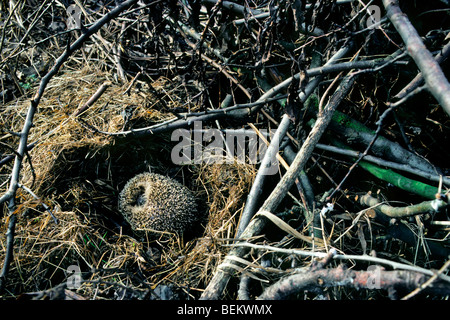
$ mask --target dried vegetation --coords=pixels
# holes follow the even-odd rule
[[[422,86],[404,99],[392,99],[418,72],[405,50],[401,38],[386,18],[377,29],[368,28],[367,1],[245,1],[245,8],[225,1],[161,1],[139,1],[91,35],[65,62],[45,87],[27,138],[28,150],[19,156],[22,166],[12,201],[6,197],[15,173],[14,164],[31,100],[38,96],[42,79],[71,44],[122,1],[81,1],[83,29],[67,31],[68,16],[60,1],[19,0],[1,3],[0,118],[0,192],[3,214],[0,230],[1,296],[5,299],[196,299],[210,295],[229,299],[283,298],[277,285],[279,279],[308,272],[312,274],[330,271],[325,285],[295,284],[289,295],[301,299],[367,299],[400,298],[422,284],[375,287],[365,283],[339,286],[335,277],[341,259],[349,269],[365,271],[378,264],[394,269],[412,266],[412,271],[430,277],[437,268],[445,276],[449,252],[448,161],[449,115]],[[200,119],[204,129],[277,129],[285,112],[292,121],[280,153],[290,164],[322,111],[332,100],[333,92],[350,71],[361,74],[341,100],[336,114],[303,169],[302,183],[297,180],[277,209],[266,213],[264,227],[247,241],[254,247],[238,253],[230,250],[259,166],[247,162],[177,165],[171,161],[171,132]],[[117,210],[117,196],[130,177],[147,170],[172,177],[193,190],[208,218],[185,235],[159,234],[135,235]],[[443,1],[432,1],[426,5],[403,1],[406,13],[416,19],[416,26],[432,54],[444,54],[443,71],[448,53],[449,12]],[[410,167],[395,181],[389,180],[397,166],[409,167],[401,158],[390,157],[386,151],[394,145],[431,165]],[[307,74],[307,70],[321,67],[343,47],[349,47],[337,71]],[[418,296],[431,299],[449,296],[449,278],[444,276],[435,281],[435,291],[422,290]],[[289,167],[280,165],[279,173],[265,180],[255,214]],[[406,207],[426,201],[421,213],[391,218],[389,207]],[[209,286],[224,269],[234,275],[216,295]],[[270,96],[270,90],[297,73],[301,76]],[[314,78],[319,80],[308,100],[300,98]],[[436,211],[431,210],[433,203],[419,183],[438,196]],[[357,159],[344,151],[351,148],[374,158]],[[11,215],[16,216],[14,244],[10,245]],[[370,150],[375,136],[382,136],[384,145]],[[384,213],[368,201],[388,204]],[[289,249],[305,250],[304,254],[282,251]],[[328,203],[333,203],[333,210],[324,211]],[[13,249],[13,258],[8,256],[8,247]],[[332,144],[339,152],[325,148]],[[374,63],[364,67],[361,62]]]

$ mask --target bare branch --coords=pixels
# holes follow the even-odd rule
[[[377,199],[371,196],[369,193],[360,198],[360,203],[371,207],[376,206],[375,209],[380,211],[384,214],[390,217],[395,218],[402,218],[425,213],[431,212],[435,212],[442,208],[443,208],[449,205],[443,200],[437,199],[431,201],[427,201],[414,205],[403,207],[393,207],[382,203]]]
[[[331,120],[334,111],[349,91],[355,79],[352,75],[346,77],[330,100],[327,106],[317,120],[314,127],[288,170],[261,208],[260,211],[274,211],[280,203],[309,158],[313,150],[315,145],[318,141]],[[219,267],[215,275],[202,295],[201,299],[218,299],[222,293],[233,271],[232,268],[224,268],[224,271]],[[265,224],[265,219],[259,217],[252,220],[242,234],[241,238],[245,239],[259,234]],[[235,256],[242,257],[247,251],[243,248],[236,248],[230,251],[222,264],[232,263],[228,258]]]
[[[405,290],[409,291],[415,289],[428,280],[428,277],[421,273],[409,271],[387,271],[379,269],[377,272],[371,271],[355,271],[342,266],[332,269],[321,269],[313,271],[308,271],[286,277],[267,288],[258,298],[262,300],[277,300],[286,299],[305,290],[315,290],[329,287],[342,286],[360,289]],[[450,294],[450,283],[441,280],[435,282],[433,287],[428,289],[431,293],[444,296]]]
[[[405,43],[409,54],[414,60],[421,72],[430,92],[431,92],[444,110],[450,115],[450,84],[446,78],[439,65],[423,43],[419,35],[405,14],[400,10],[397,0],[383,0],[383,3],[387,11],[387,15]]]

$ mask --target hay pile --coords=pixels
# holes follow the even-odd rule
[[[237,221],[236,216],[242,211],[244,195],[249,189],[255,172],[253,166],[242,164],[226,164],[174,167],[170,160],[170,136],[160,135],[138,140],[120,138],[98,133],[93,128],[107,132],[115,132],[132,127],[136,123],[148,125],[162,121],[171,116],[158,111],[158,102],[151,93],[143,94],[146,87],[132,90],[128,96],[123,94],[129,84],[123,85],[112,84],[96,103],[83,112],[81,120],[72,114],[91,97],[102,83],[109,80],[108,74],[85,69],[63,74],[53,81],[40,105],[40,111],[28,141],[37,143],[29,153],[32,163],[24,161],[23,184],[31,187],[40,198],[39,202],[20,188],[18,195],[22,198],[20,212],[26,212],[18,218],[13,262],[10,270],[7,296],[12,297],[22,294],[35,298],[54,297],[59,294],[78,294],[77,298],[95,299],[160,298],[161,290],[173,292],[168,298],[198,296],[223,254],[220,241],[233,237]],[[140,239],[133,234],[117,210],[117,196],[128,179],[137,173],[150,170],[174,176],[189,186],[200,199],[206,199],[203,210],[208,211],[209,218],[199,230],[195,238],[183,239],[175,235],[167,237]],[[7,106],[1,120],[4,126],[15,132],[20,131],[21,120],[28,107],[28,99],[22,99]],[[80,267],[82,281],[79,289],[59,292],[70,275],[67,270],[72,264]],[[7,223],[5,218],[1,227],[1,254],[0,259],[4,259]],[[152,90],[167,90],[168,84],[162,79],[152,84]],[[127,120],[122,112],[129,107],[135,110]],[[4,179],[1,192],[5,192],[8,185]],[[52,214],[46,211],[43,202],[49,207]],[[173,94],[170,101],[175,101]]]

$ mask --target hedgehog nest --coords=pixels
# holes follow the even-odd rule
[[[87,299],[113,299],[124,292],[138,298],[147,299],[160,286],[169,285],[197,296],[208,282],[226,250],[222,245],[234,236],[238,218],[243,209],[245,196],[248,192],[255,174],[255,167],[239,163],[174,167],[170,165],[170,136],[156,135],[141,139],[123,138],[93,132],[90,128],[94,127],[107,133],[166,121],[171,115],[161,111],[161,98],[171,109],[184,103],[185,92],[171,90],[170,98],[166,92],[172,84],[164,79],[131,90],[129,95],[123,95],[129,85],[113,83],[104,95],[82,115],[83,123],[70,115],[88,100],[105,80],[111,80],[108,73],[87,68],[62,74],[47,91],[39,106],[29,140],[38,142],[29,153],[33,166],[24,160],[21,181],[38,195],[39,201],[19,188],[20,214],[17,221],[13,260],[8,274],[7,293],[3,298],[13,298],[26,295],[35,298],[36,293],[47,295],[66,282],[68,266],[75,265],[80,267],[83,279],[81,287],[71,292]],[[14,132],[19,132],[29,106],[29,96],[9,103],[0,115],[0,124]],[[128,195],[142,211],[136,208],[125,215],[120,212],[118,198]],[[187,221],[194,221],[194,211],[200,217],[208,216],[195,224],[200,230],[192,239],[180,230],[192,229]],[[148,228],[175,232],[156,235],[161,238],[136,236],[136,230]],[[4,218],[0,227],[0,246],[6,249],[7,214],[4,206]],[[131,107],[135,109],[127,124],[122,116],[123,110]],[[2,166],[0,179],[7,178],[13,163]],[[162,210],[166,216],[175,215],[176,219],[157,217]],[[15,137],[11,135],[4,143],[14,145]],[[43,205],[44,202],[58,221],[57,224]],[[0,185],[1,194],[7,191],[7,182]],[[162,177],[154,174],[135,175],[149,171],[161,173]],[[136,193],[124,190],[135,183]],[[162,209],[168,201],[172,203],[172,210]],[[122,201],[122,212],[127,212],[128,206]],[[185,187],[166,176],[185,182]],[[152,95],[153,90],[160,94],[159,99]],[[1,262],[5,257],[4,249],[0,254]],[[153,183],[141,183],[150,177]],[[194,205],[194,196],[202,201]],[[173,201],[168,200],[169,194],[177,199]],[[166,188],[156,188],[164,182]],[[155,233],[143,231],[146,236]]]

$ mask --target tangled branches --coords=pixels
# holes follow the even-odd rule
[[[449,251],[449,201],[448,152],[445,142],[449,136],[450,92],[444,66],[449,53],[447,18],[443,5],[399,3],[395,1],[246,1],[241,4],[221,0],[171,1],[78,1],[75,7],[61,7],[59,1],[44,1],[35,13],[31,1],[2,2],[1,75],[2,84],[0,202],[3,206],[5,222],[0,289],[14,296],[24,293],[19,289],[8,288],[8,278],[30,279],[42,270],[31,267],[24,272],[12,257],[19,254],[21,265],[33,265],[21,252],[15,233],[30,234],[39,243],[40,233],[31,232],[30,210],[39,216],[50,215],[56,228],[74,229],[66,219],[77,221],[78,235],[46,230],[49,220],[38,227],[61,244],[72,244],[62,256],[81,261],[89,276],[78,289],[68,290],[54,274],[48,280],[54,290],[40,283],[35,287],[23,286],[35,298],[49,297],[98,298],[91,293],[108,286],[144,300],[154,295],[155,288],[166,290],[169,281],[183,298],[220,299],[344,298],[338,287],[354,295],[358,288],[386,290],[391,298],[449,294],[448,263]],[[129,177],[148,169],[167,174],[189,185],[201,198],[209,218],[191,239],[149,237],[141,239],[128,230],[117,210],[117,195]],[[216,150],[215,158],[195,157],[185,164],[173,163],[173,138],[167,136],[181,128],[191,135],[185,150]],[[255,134],[267,144],[255,154],[257,161],[249,164],[251,156],[235,152],[249,149],[231,144],[225,138],[238,131]],[[91,255],[85,234],[103,243]],[[277,158],[277,174],[267,177],[265,169]],[[66,18],[70,8],[77,12],[75,27]],[[108,272],[117,272],[117,287],[108,278]],[[54,264],[65,268],[72,262],[65,260]],[[267,129],[275,132],[272,137],[263,134]],[[44,238],[53,252],[50,238]],[[343,259],[346,265],[334,263]]]

